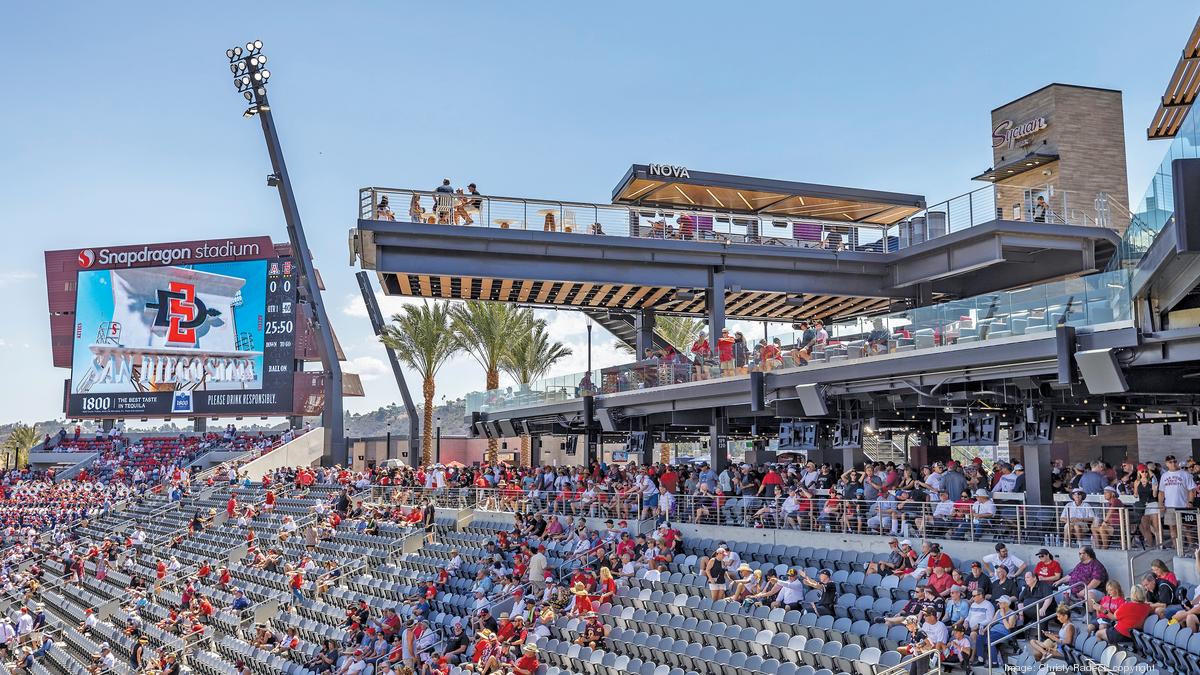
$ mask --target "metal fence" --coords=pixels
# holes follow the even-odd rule
[[[587,493],[495,488],[448,488],[442,489],[374,486],[360,496],[371,505],[416,508],[431,500],[436,506],[499,513],[538,513],[570,517],[609,518],[620,520],[662,518],[681,523],[864,535],[980,541],[1000,541],[1020,545],[1065,547],[1090,545],[1098,549],[1132,549],[1144,543],[1136,508],[1127,505],[1111,506],[1090,504],[1085,517],[1077,518],[1064,505],[1033,505],[996,500],[994,514],[984,513],[968,504],[901,500],[847,500],[824,495],[805,497],[720,496],[706,493],[642,495],[636,491]],[[1184,525],[1167,527],[1159,518],[1151,531],[1159,542],[1173,543],[1180,552],[1200,541],[1200,526],[1194,512],[1173,515]]]

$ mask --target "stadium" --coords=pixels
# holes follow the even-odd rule
[[[317,268],[283,153],[265,44],[254,39],[224,52],[244,118],[261,127],[286,234],[124,244],[85,241],[43,252],[51,367],[62,373],[61,428],[40,434],[25,426],[7,436],[0,492],[0,673],[263,675],[920,675],[931,673],[1200,673],[1200,123],[1191,114],[1200,83],[1200,19],[1189,32],[1164,31],[1183,51],[1151,77],[1163,92],[1149,118],[1145,144],[1162,160],[1138,202],[1130,196],[1122,90],[1052,82],[990,110],[991,166],[971,177],[983,187],[934,203],[921,194],[725,173],[657,161],[631,164],[601,202],[489,194],[449,181],[431,189],[362,185],[345,235],[350,268]],[[406,427],[383,435],[350,433],[344,400],[375,386],[343,347],[325,280],[354,275],[376,350],[387,358],[387,384],[403,402]],[[487,388],[465,394],[461,408],[435,404],[439,369],[455,355],[473,357],[486,373]],[[587,370],[566,375],[556,368],[570,352],[545,316],[582,316],[587,330]],[[592,331],[610,333],[620,357],[593,369]],[[134,429],[152,419],[187,425],[183,433]],[[442,437],[451,410],[466,433]]]

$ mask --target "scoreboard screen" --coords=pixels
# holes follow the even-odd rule
[[[290,257],[206,263],[82,270],[78,271],[68,413],[72,417],[181,416],[219,416],[289,414],[292,408],[296,323],[296,271]]]

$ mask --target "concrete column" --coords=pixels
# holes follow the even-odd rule
[[[652,310],[641,310],[635,314],[636,343],[637,359],[643,358],[645,351],[653,346],[654,329],[656,321],[655,314]]]
[[[1022,463],[1025,470],[1026,486],[1026,504],[1045,505],[1053,504],[1051,489],[1051,446],[1047,444],[1029,444],[1022,446],[1023,459]]]
[[[717,358],[717,342],[725,323],[725,282],[723,268],[715,267],[710,270],[709,277],[709,288],[707,292],[707,307],[709,315],[709,343],[713,358]]]
[[[729,462],[727,447],[722,447],[719,441],[722,437],[722,428],[720,424],[714,424],[709,427],[709,450],[710,456],[709,465],[716,471],[721,471]]]
[[[207,418],[203,417],[197,417],[193,419],[193,429],[195,433],[204,433],[207,428]]]
[[[932,284],[928,282],[916,284],[916,296],[914,299],[917,307],[927,306],[933,304],[933,297]]]
[[[536,467],[541,466],[541,455],[542,437],[539,435],[532,435],[530,439],[530,450],[531,466]]]
[[[111,418],[101,419],[101,429],[105,432],[110,432],[115,426],[116,420]]]
[[[866,463],[866,456],[862,448],[853,449],[847,448],[843,448],[841,452],[841,461],[844,471],[852,467]]]

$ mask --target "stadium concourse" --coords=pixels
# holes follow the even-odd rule
[[[255,481],[227,465],[197,476],[167,470],[96,515],[18,543],[4,553],[2,641],[10,651],[6,669],[46,675],[116,672],[289,675],[479,672],[608,675],[885,674],[980,668],[990,660],[1031,672],[1071,663],[1090,671],[1200,672],[1200,607],[1191,605],[1192,593],[1158,560],[1132,590],[1116,585],[1086,538],[1068,559],[1055,560],[1050,551],[980,536],[994,552],[971,560],[972,527],[962,539],[880,540],[878,554],[857,540],[840,549],[764,543],[762,523],[734,519],[716,529],[721,539],[690,535],[696,526],[663,520],[656,497],[726,479],[704,468],[674,467],[565,469],[445,468],[439,465],[423,469],[353,470],[307,467],[274,469]],[[618,499],[594,499],[579,515],[580,493],[602,487],[634,491],[632,510]],[[784,484],[803,485],[807,472],[748,467],[738,485],[776,473]],[[785,489],[771,487],[756,498],[766,503],[784,500]],[[773,524],[803,530],[813,522]]]

